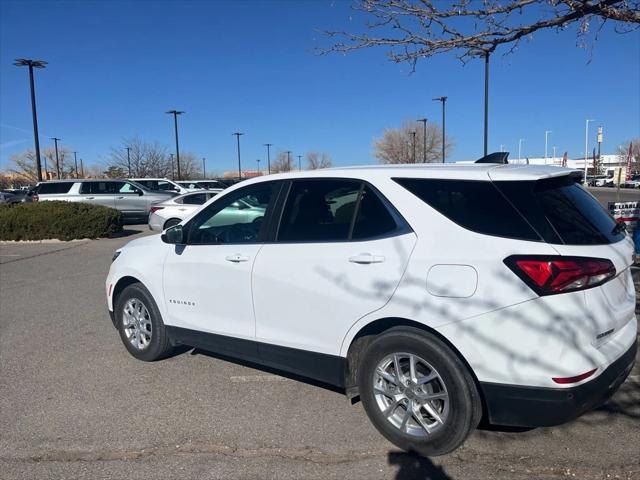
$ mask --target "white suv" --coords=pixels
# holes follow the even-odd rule
[[[186,345],[237,357],[343,388],[351,400],[359,398],[372,422],[385,437],[401,448],[429,455],[443,454],[457,448],[480,422],[511,426],[545,426],[563,423],[603,403],[623,382],[635,363],[637,326],[634,289],[630,268],[633,261],[633,241],[586,190],[574,181],[576,172],[552,166],[486,165],[419,165],[346,168],[275,175],[247,181],[225,190],[184,221],[159,235],[134,240],[116,252],[106,283],[108,307],[125,347],[136,358],[150,362],[167,356],[176,345]],[[262,214],[239,215],[233,205],[241,200]]]

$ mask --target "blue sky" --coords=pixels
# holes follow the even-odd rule
[[[173,120],[163,112],[174,108],[187,112],[180,119],[181,149],[207,158],[208,170],[221,172],[236,167],[235,131],[242,131],[242,157],[247,169],[266,156],[264,142],[275,143],[272,152],[291,150],[295,156],[314,149],[331,154],[336,165],[374,163],[372,142],[388,127],[400,126],[404,120],[426,116],[439,122],[441,106],[431,98],[447,94],[447,131],[456,141],[452,160],[477,158],[482,152],[483,64],[479,60],[463,66],[452,54],[426,60],[410,75],[408,66],[389,63],[383,50],[369,50],[346,55],[317,56],[314,48],[328,45],[318,30],[349,28],[350,4],[331,0],[285,1],[130,1],[39,2],[1,0],[0,10],[0,168],[6,167],[9,156],[33,145],[27,69],[12,66],[14,57],[40,58],[50,62],[46,69],[37,71],[36,80],[41,146],[49,146],[54,135],[87,162],[105,162],[112,146],[120,145],[124,138],[136,136],[149,141],[158,141],[173,149]],[[545,130],[552,130],[548,144],[577,157],[583,154],[585,117],[604,127],[604,153],[613,152],[622,141],[640,136],[640,33],[617,35],[610,26],[604,29],[592,52],[576,47],[575,26],[563,33],[541,32],[509,56],[495,55],[491,74],[489,151],[498,150],[502,144],[516,157],[518,138],[524,138],[523,156],[543,156]]]

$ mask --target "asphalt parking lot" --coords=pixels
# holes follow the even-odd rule
[[[141,363],[128,355],[111,323],[105,308],[104,281],[114,249],[132,239],[149,233],[144,226],[128,227],[128,236],[105,240],[39,244],[0,244],[0,479],[139,479],[288,478],[506,479],[605,478],[640,479],[640,365],[608,404],[567,425],[521,432],[477,431],[463,447],[448,456],[426,459],[400,452],[376,432],[359,404],[351,407],[342,393],[191,350],[157,363]]]

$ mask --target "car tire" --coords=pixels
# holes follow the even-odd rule
[[[171,218],[164,223],[163,229],[165,230],[178,224],[182,221],[182,220],[175,218]]]
[[[159,310],[153,298],[147,289],[140,283],[135,283],[126,287],[116,299],[115,312],[116,323],[122,341],[129,353],[136,358],[143,361],[155,361],[170,355],[173,349]]]
[[[460,446],[477,426],[482,416],[482,406],[480,397],[474,381],[466,366],[451,349],[438,339],[420,330],[407,327],[388,330],[369,344],[360,362],[357,375],[361,401],[369,418],[382,435],[401,449],[427,456],[445,455]],[[401,379],[394,376],[396,360],[400,367]],[[396,382],[411,381],[401,386],[393,384],[387,377],[394,377]],[[409,367],[413,355],[414,368]],[[394,395],[388,396],[389,390]],[[383,370],[386,376],[380,375]]]

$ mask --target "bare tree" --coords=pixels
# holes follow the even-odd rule
[[[32,149],[28,149],[20,153],[10,156],[10,162],[12,162],[13,166],[9,168],[9,171],[20,179],[23,179],[28,182],[37,182],[36,158],[35,153]]]
[[[321,153],[313,151],[306,154],[307,160],[307,169],[312,170],[318,169],[329,168],[332,166],[332,160],[330,155],[325,153]]]
[[[606,22],[614,22],[617,33],[626,33],[640,28],[640,0],[482,0],[355,0],[353,6],[366,20],[364,33],[355,33],[343,31],[327,31],[327,35],[337,39],[335,44],[322,52],[347,52],[373,47],[387,48],[389,59],[397,63],[408,62],[414,69],[418,60],[447,52],[455,52],[456,56],[464,62],[471,58],[493,52],[498,46],[509,45],[508,53],[514,51],[522,39],[531,37],[535,32],[547,29],[564,30],[575,23],[579,46],[587,45],[589,34],[595,31],[595,37]]]
[[[278,173],[291,171],[291,163],[289,158],[286,152],[279,152],[276,157],[271,163],[271,173]]]
[[[393,164],[410,163],[422,163],[425,143],[423,125],[416,122],[408,121],[399,129],[385,129],[382,138],[374,140],[374,154],[381,163]],[[428,123],[426,131],[426,163],[440,162],[442,157],[442,138],[441,127],[435,123]],[[453,149],[453,142],[447,137],[445,153],[445,157],[450,155]]]
[[[620,159],[620,162],[626,162],[628,157],[629,151],[629,146],[631,143],[632,167],[632,171],[637,173],[640,169],[640,138],[636,138],[623,142],[617,149],[617,154]]]
[[[157,142],[150,143],[137,138],[124,139],[120,146],[111,148],[110,157],[107,163],[107,167],[116,167],[121,169],[128,177],[129,173],[129,162],[131,166],[131,177],[164,177],[171,176],[172,171],[172,167],[170,159],[167,153],[167,148]]]
[[[197,157],[194,153],[189,152],[185,152],[180,155],[181,178],[186,180],[202,178],[203,173],[202,172],[201,164]]]

